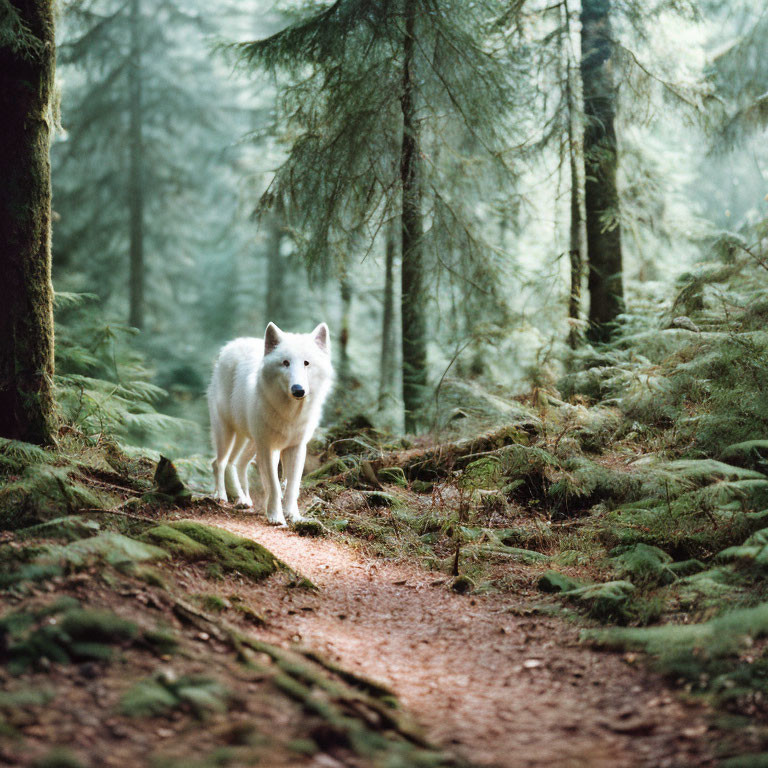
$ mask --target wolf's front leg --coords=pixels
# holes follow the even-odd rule
[[[281,505],[281,497],[278,473],[279,451],[269,451],[265,450],[257,452],[257,459],[263,488],[266,494],[266,506],[267,520],[272,524],[285,526],[286,522]]]
[[[284,514],[288,521],[295,522],[302,519],[297,504],[301,481],[306,455],[306,443],[301,444],[284,449],[282,453],[283,470],[286,480],[286,488],[283,503]]]

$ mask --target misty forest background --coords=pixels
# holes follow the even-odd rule
[[[332,329],[339,383],[329,422],[361,411],[377,424],[399,431],[441,426],[476,385],[504,398],[538,387],[554,389],[562,375],[590,358],[592,342],[612,340],[631,350],[633,333],[670,326],[691,310],[679,300],[684,286],[721,265],[760,275],[765,188],[763,3],[673,3],[522,3],[422,4],[404,20],[397,4],[341,3],[285,38],[268,36],[320,10],[311,4],[161,2],[64,3],[58,33],[59,126],[52,145],[54,283],[58,297],[57,371],[69,419],[108,419],[126,441],[182,456],[209,452],[203,393],[219,345],[238,335],[261,335],[268,321],[298,332],[326,319]],[[94,383],[98,379],[122,385],[161,412],[187,420],[174,426],[133,405],[116,417],[120,392]],[[715,282],[716,308],[732,319],[751,307],[750,296]],[[643,349],[636,349],[637,386],[654,387]],[[404,47],[404,23],[413,24],[414,47]],[[226,42],[265,40],[231,49]]]
[[[206,386],[217,349],[236,335],[261,336],[269,320],[291,332],[329,323],[337,380],[303,480],[304,533],[446,574],[430,586],[479,595],[502,595],[512,616],[554,615],[585,628],[588,647],[646,653],[669,680],[733,715],[716,738],[726,758],[748,749],[768,760],[768,654],[768,580],[768,6],[764,0],[280,0],[65,0],[0,0],[0,576],[4,659],[26,674],[40,660],[109,659],[112,651],[90,641],[94,617],[69,605],[39,608],[36,601],[49,585],[90,606],[90,589],[113,590],[97,599],[140,622],[130,631],[104,629],[105,642],[129,644],[145,615],[125,607],[119,579],[176,595],[171,622],[177,634],[201,630],[244,664],[243,643],[299,676],[282,687],[297,701],[307,679],[324,690],[340,665],[309,673],[273,646],[220,628],[214,611],[245,622],[251,585],[283,567],[259,543],[259,517],[212,503]],[[360,755],[415,748],[403,724],[361,747],[360,725],[332,708],[322,710]],[[147,685],[121,705],[127,717],[190,710],[177,681],[155,676],[147,686],[162,687],[160,711],[140,707]],[[200,595],[167,585],[194,567]],[[387,730],[390,711],[370,682],[363,685]],[[41,625],[50,610],[70,619],[71,635]],[[644,729],[615,731],[661,750]],[[75,581],[87,569],[112,574],[102,582]],[[270,541],[291,553],[294,532]],[[263,590],[313,586],[297,578]],[[163,578],[141,569],[145,561],[168,571]],[[13,701],[0,698],[0,726]],[[190,726],[191,740],[216,737]]]

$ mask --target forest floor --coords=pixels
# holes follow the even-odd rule
[[[731,524],[703,528],[690,514],[655,533],[628,513],[609,514],[595,501],[648,470],[633,464],[642,453],[609,451],[567,465],[543,447],[564,449],[566,439],[527,445],[526,423],[464,440],[406,446],[359,456],[340,451],[361,445],[357,435],[334,442],[340,453],[313,456],[300,503],[309,520],[293,530],[267,526],[259,498],[251,511],[190,494],[170,462],[129,458],[108,441],[91,444],[76,436],[57,453],[9,443],[3,449],[7,478],[0,499],[9,526],[0,538],[0,763],[23,768],[250,768],[447,768],[453,766],[584,768],[678,768],[759,766],[768,741],[761,684],[768,618],[760,612],[765,590],[748,569],[722,565],[714,553],[762,528],[765,512],[730,515]],[[753,471],[704,461],[704,491],[746,482],[755,494],[767,483]],[[638,632],[661,619],[667,623],[647,630],[675,654],[664,668],[658,646],[637,645]],[[607,631],[632,640],[606,647],[593,638]],[[677,562],[646,540],[676,545]],[[615,547],[626,532],[642,539]],[[577,493],[584,476],[590,481],[588,496]],[[728,607],[743,608],[722,621],[718,617]],[[663,510],[676,511],[669,494]]]
[[[447,579],[408,562],[386,560],[328,539],[310,539],[265,525],[260,516],[236,511],[229,514],[208,514],[199,519],[259,542],[318,586],[318,591],[287,595],[273,583],[255,586],[253,599],[268,621],[260,635],[281,645],[297,642],[321,652],[341,666],[385,683],[417,718],[431,741],[477,765],[518,767],[531,766],[618,768],[625,766],[711,766],[706,710],[699,703],[681,701],[659,677],[638,666],[636,656],[596,652],[578,643],[578,629],[560,620],[529,614],[530,598],[510,595],[459,595],[446,588]]]

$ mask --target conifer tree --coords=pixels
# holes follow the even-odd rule
[[[0,166],[2,173],[0,184],[0,267],[2,274],[0,293],[0,436],[39,444],[52,443],[55,437],[56,421],[53,388],[53,333],[51,267],[51,195],[49,148],[54,117],[54,74],[55,66],[53,0],[0,0]]]
[[[590,296],[588,337],[594,341],[606,341],[610,337],[612,325],[624,307],[621,231],[618,213],[619,199],[616,179],[618,159],[615,122],[616,118],[616,87],[613,76],[612,54],[613,50],[611,0],[583,0],[581,12],[582,44],[581,71],[585,119],[583,144],[586,169],[585,198],[587,250],[589,262],[588,283]]]
[[[69,276],[67,287],[96,292],[111,311],[123,313],[130,326],[140,328],[163,321],[184,296],[198,294],[202,280],[194,273],[199,254],[220,250],[222,240],[220,214],[207,203],[234,197],[235,182],[221,150],[236,138],[237,128],[229,139],[217,114],[227,93],[224,78],[218,77],[203,38],[208,24],[192,3],[173,0],[86,0],[68,5],[63,19],[60,52],[64,84],[61,119],[67,136],[53,147],[55,208],[61,219],[55,233],[56,269]]]
[[[292,228],[304,236],[299,248],[311,264],[344,261],[363,231],[373,237],[385,219],[397,214],[400,221],[401,258],[402,378],[406,430],[413,430],[423,424],[428,382],[427,337],[428,270],[439,267],[439,256],[428,268],[429,248],[458,232],[466,239],[471,229],[462,218],[460,196],[442,186],[445,179],[435,152],[427,163],[428,146],[439,131],[441,141],[452,140],[455,154],[460,154],[469,137],[475,151],[497,158],[505,112],[512,102],[506,70],[487,44],[487,31],[496,3],[455,4],[444,0],[339,0],[331,5],[315,3],[316,10],[270,38],[238,46],[245,63],[287,73],[292,79],[283,85],[280,109],[296,140],[262,202],[265,207],[278,199],[285,205]],[[425,230],[425,200],[430,200],[430,232]]]

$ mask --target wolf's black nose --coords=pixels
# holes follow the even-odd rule
[[[305,395],[305,390],[299,385],[296,384],[291,386],[291,393],[294,397],[298,399],[302,399]]]

